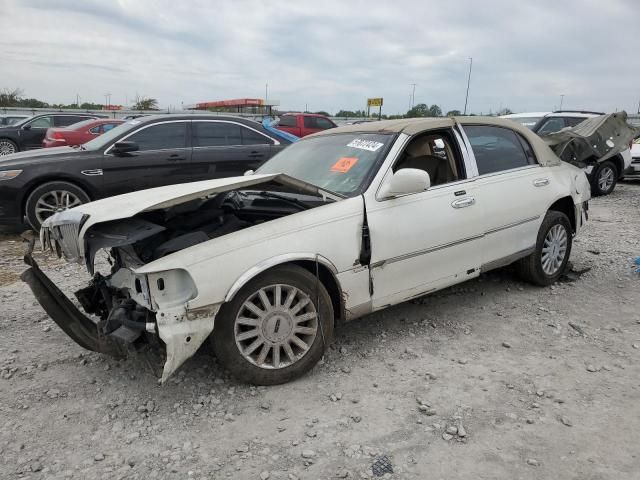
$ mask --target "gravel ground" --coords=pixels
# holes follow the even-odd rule
[[[507,268],[455,287],[363,318],[338,329],[336,342],[311,374],[284,386],[254,388],[229,378],[205,347],[164,386],[158,385],[154,364],[139,358],[118,361],[80,349],[46,315],[20,280],[22,247],[16,234],[0,236],[0,478],[96,478],[293,479],[370,478],[373,462],[386,456],[394,471],[386,478],[431,479],[640,479],[640,275],[633,271],[632,260],[640,254],[640,183],[620,184],[612,195],[591,201],[591,223],[574,245],[574,270],[591,269],[575,280],[542,289],[520,282]],[[69,292],[87,279],[83,268],[51,258],[40,259],[55,282]]]

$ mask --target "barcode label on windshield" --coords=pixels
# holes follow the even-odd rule
[[[380,149],[384,144],[379,142],[360,139],[354,139],[346,146],[360,149],[374,152]]]

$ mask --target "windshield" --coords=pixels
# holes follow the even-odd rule
[[[86,150],[100,150],[107,147],[113,140],[122,134],[136,127],[140,124],[140,120],[131,120],[116,126],[102,135],[95,138],[81,146]]]
[[[374,171],[379,160],[383,158],[394,138],[393,134],[346,133],[307,138],[293,144],[276,155],[257,170],[259,174],[283,173],[332,192],[350,196],[359,194]]]

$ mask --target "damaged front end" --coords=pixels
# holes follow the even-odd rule
[[[584,167],[604,161],[628,149],[631,141],[638,135],[639,131],[627,123],[627,115],[625,111],[589,118],[573,127],[563,129],[559,131],[542,137],[547,144],[559,158],[566,162],[571,163],[579,167]]]
[[[198,296],[198,289],[188,272],[181,268],[156,271],[149,267],[155,260],[226,235],[335,200],[308,188],[301,189],[294,179],[282,182],[270,176],[261,182],[261,190],[233,189],[234,181],[219,188],[200,188],[193,184],[156,189],[155,196],[144,191],[113,198],[122,206],[122,213],[105,213],[96,202],[56,214],[44,222],[40,234],[42,249],[53,251],[70,262],[84,263],[92,278],[88,285],[74,293],[80,309],[43,273],[31,254],[33,243],[25,256],[25,262],[30,268],[21,275],[50,317],[77,343],[86,349],[122,358],[146,345],[155,344],[164,348],[166,356],[162,378],[163,382],[190,357],[194,354],[213,331],[215,317],[222,303],[193,307],[191,301]],[[154,199],[131,209],[129,203],[136,203],[136,193]],[[249,180],[236,180],[245,188]],[[106,258],[96,256],[101,250],[107,253]],[[122,203],[123,197],[128,197],[130,202]],[[145,273],[139,273],[140,268],[145,267]]]

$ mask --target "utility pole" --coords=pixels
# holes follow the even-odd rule
[[[412,90],[410,106],[410,110],[413,108],[415,100],[415,90],[416,84],[414,83],[409,85],[413,86],[412,87]]]
[[[638,103],[637,114],[640,114],[640,99]]]
[[[268,83],[266,83],[265,86],[265,103],[268,98]]]
[[[110,101],[111,93],[106,93],[105,96],[105,104],[107,108],[110,106]]]
[[[79,109],[80,106],[80,98],[79,94],[76,94],[76,104]]]
[[[562,94],[560,96],[560,105],[559,110],[562,110],[564,96],[566,95]]]
[[[470,82],[473,61],[472,57],[469,57],[470,61],[470,63],[468,75],[468,79],[466,93],[464,111],[463,115],[466,115],[467,110],[468,98],[469,94]]]

